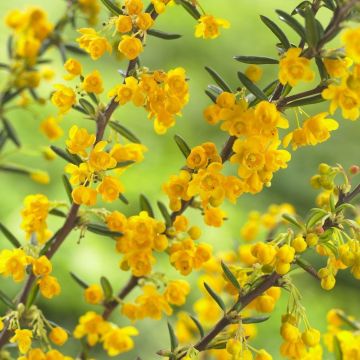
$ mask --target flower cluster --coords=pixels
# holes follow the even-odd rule
[[[105,320],[102,316],[95,313],[95,312],[90,311],[80,317],[79,322],[74,331],[74,338],[80,339],[86,336],[86,341],[89,346],[94,346],[98,343],[101,342],[104,348],[107,352],[109,356],[116,356],[130,350],[135,346],[132,337],[138,335],[137,329],[131,326],[123,327],[121,328]]]
[[[167,282],[163,294],[159,293],[154,284],[147,284],[142,287],[142,294],[135,299],[135,304],[129,303],[124,303],[121,310],[122,314],[134,321],[148,317],[157,320],[161,319],[163,311],[167,316],[171,315],[173,311],[170,305],[180,306],[184,304],[187,296],[190,290],[190,286],[186,281],[180,280],[175,280]]]
[[[124,84],[118,85],[109,92],[109,96],[114,97],[117,102],[121,105],[131,102],[136,106],[141,106],[145,108],[148,113],[148,119],[154,119],[154,128],[157,133],[163,134],[171,127],[175,125],[175,116],[180,115],[183,108],[189,100],[189,89],[186,78],[185,70],[179,67],[167,72],[159,71],[151,72],[144,72],[139,74],[138,79],[133,76],[125,78]]]

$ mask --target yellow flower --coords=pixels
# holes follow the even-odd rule
[[[348,57],[349,56],[356,63],[360,63],[360,27],[356,28],[346,30],[342,36],[342,42],[344,43],[345,47],[345,51]]]
[[[353,61],[348,57],[343,58],[345,59],[338,59],[326,58],[323,60],[326,70],[331,77],[336,78],[340,78],[346,75],[348,71],[346,70],[352,65]]]
[[[22,249],[18,249],[10,250],[5,249],[0,252],[0,274],[4,276],[11,276],[15,282],[19,282],[23,280],[25,276],[25,270],[27,265],[29,264],[30,260]]]
[[[201,146],[195,146],[191,151],[186,161],[187,166],[192,169],[199,168],[204,168],[207,166],[208,162],[208,158],[205,149]]]
[[[129,15],[138,15],[140,14],[142,10],[144,5],[142,1],[143,0],[125,0],[125,6],[126,10]]]
[[[99,94],[104,91],[103,86],[103,82],[100,73],[96,70],[91,73],[92,74],[87,75],[83,81],[82,86],[83,90],[89,93],[92,93]]]
[[[148,149],[142,144],[132,143],[131,143],[123,145],[121,144],[115,144],[112,149],[111,148],[110,155],[114,158],[115,158],[118,163],[128,161],[141,162],[144,158],[144,154]]]
[[[20,353],[25,354],[29,350],[31,346],[32,336],[32,331],[27,329],[15,329],[15,334],[10,340],[11,343],[17,343]]]
[[[93,60],[97,60],[106,52],[111,53],[112,47],[108,40],[104,37],[99,36],[95,30],[91,28],[82,28],[78,30],[82,35],[81,37],[77,39],[81,48],[85,49],[90,55]]]
[[[327,88],[322,91],[322,97],[327,100],[331,100],[329,111],[332,115],[339,106],[342,110],[342,116],[346,119],[357,120],[360,114],[360,98],[357,93],[353,91],[344,84],[336,85],[331,83]]]
[[[75,204],[81,205],[92,206],[96,204],[96,200],[97,194],[96,190],[90,188],[85,186],[79,186],[72,191],[72,197]]]
[[[180,306],[184,304],[186,300],[186,296],[188,295],[190,291],[190,287],[188,282],[181,280],[176,280],[172,281],[169,281],[166,287],[164,294],[165,299],[171,304],[175,305]]]
[[[57,119],[51,116],[49,116],[41,122],[40,127],[41,131],[51,140],[55,140],[62,136],[63,135],[63,131],[61,127],[59,126],[58,121]]]
[[[154,21],[150,14],[148,13],[142,13],[137,16],[136,23],[137,27],[142,30],[145,31],[152,27]]]
[[[262,68],[256,65],[252,64],[248,66],[245,71],[245,75],[253,82],[255,83],[259,81],[261,79],[263,72]]]
[[[69,133],[69,140],[66,141],[67,148],[71,154],[77,154],[82,156],[86,156],[87,155],[85,149],[93,145],[95,141],[95,135],[91,134],[89,134],[87,130],[84,128],[80,128],[80,129],[75,125],[74,125],[70,128]]]
[[[48,214],[50,206],[49,201],[45,195],[39,194],[34,195],[28,195],[24,200],[24,208],[21,213],[22,217],[22,221],[21,226],[26,232],[26,237],[29,238],[34,232],[36,235],[36,240],[41,244],[45,243],[49,238],[51,234],[47,227],[46,221]]]
[[[90,26],[91,25],[96,25],[96,24],[98,20],[98,15],[101,9],[101,7],[98,1],[99,0],[78,0],[78,4],[81,11],[86,15],[87,15],[87,20]]]
[[[105,321],[101,316],[92,311],[87,313],[80,317],[79,322],[75,329],[73,334],[76,339],[79,339],[87,335],[87,342],[90,346],[94,346],[103,336],[106,333],[110,330],[110,324]]]
[[[82,163],[77,166],[73,164],[70,163],[65,166],[65,172],[71,174],[70,180],[69,180],[71,184],[76,185],[81,185],[87,182],[90,178],[92,173],[91,172],[89,168],[88,163]]]
[[[110,169],[116,167],[117,162],[116,161],[108,152],[104,151],[104,149],[107,145],[107,141],[99,141],[90,152],[89,159],[88,161],[90,169],[94,171],[100,171]]]
[[[19,39],[17,43],[16,52],[19,57],[28,58],[35,58],[37,55],[39,51],[41,46],[41,42],[37,39],[31,36],[22,35]]]
[[[97,188],[97,190],[102,196],[103,201],[108,202],[112,202],[118,199],[119,195],[119,194],[124,192],[124,188],[120,181],[116,178],[111,176],[105,176],[102,180],[102,181]]]
[[[143,289],[143,294],[136,299],[136,303],[140,306],[142,310],[141,312],[144,317],[149,317],[156,320],[160,320],[162,316],[162,312],[165,312],[166,315],[172,315],[172,310],[168,303],[163,295],[159,294],[155,286],[151,284],[143,286],[142,291]]]
[[[38,280],[38,283],[41,294],[46,298],[51,299],[55,296],[59,295],[61,291],[61,289],[60,285],[55,277],[49,275],[45,275],[45,276]]]
[[[103,345],[109,356],[116,356],[120,354],[131,350],[134,346],[134,342],[131,337],[138,335],[138,330],[134,327],[129,326],[121,328],[113,328],[104,334],[103,341],[104,341]]]
[[[66,331],[62,328],[60,327],[56,327],[52,329],[49,335],[50,340],[55,344],[59,346],[61,346],[66,343],[68,339],[68,335]]]
[[[49,259],[44,255],[42,255],[42,256],[34,260],[32,264],[32,270],[35,276],[40,276],[49,275],[52,271],[52,265]]]
[[[172,1],[170,0],[151,0],[151,2],[154,6],[154,8],[157,14],[160,14],[164,12],[166,8],[166,5]]]
[[[121,33],[126,33],[131,31],[132,29],[132,20],[130,16],[122,15],[120,15],[116,20],[116,30]]]
[[[210,207],[205,209],[204,221],[208,226],[221,227],[223,223],[223,219],[226,217],[226,213],[224,211],[217,207]]]
[[[66,81],[67,80],[70,80],[82,74],[82,66],[80,62],[75,59],[71,58],[65,62],[64,67],[65,69],[69,74],[65,76]]]
[[[34,181],[36,182],[44,185],[49,184],[50,180],[49,174],[46,172],[38,170],[37,170],[30,172],[30,178]]]
[[[106,223],[109,229],[113,231],[115,231],[124,232],[126,228],[127,224],[127,217],[118,211],[114,211],[106,217]]]
[[[209,15],[202,15],[198,20],[199,23],[196,26],[195,33],[195,37],[199,38],[201,37],[205,39],[214,39],[218,37],[219,35],[219,28],[222,27],[226,29],[230,27],[230,23],[226,20],[218,18],[213,17],[215,16]]]
[[[74,91],[69,87],[64,86],[64,85],[59,84],[54,86],[57,89],[53,94],[51,98],[52,103],[58,108],[59,108],[60,113],[67,113],[76,102],[76,95]]]
[[[291,141],[292,146],[294,150],[302,146],[311,145],[315,145],[323,142],[330,138],[330,132],[336,130],[338,127],[338,123],[333,119],[327,119],[326,117],[328,114],[324,112],[311,117],[304,121],[303,126],[300,128],[296,129],[292,132],[284,137],[283,142],[284,146],[288,146]]]
[[[117,86],[109,92],[109,96],[111,97],[115,96],[115,100],[121,105],[123,105],[127,103],[128,102],[133,100],[136,105],[135,99],[138,92],[138,80],[131,76],[125,79],[125,83]]]
[[[85,289],[84,296],[87,303],[92,304],[99,304],[102,302],[104,298],[104,294],[102,288],[98,284],[95,284],[91,285]]]
[[[279,67],[279,79],[282,85],[288,84],[293,87],[296,86],[299,81],[312,81],[314,78],[314,72],[310,68],[310,60],[304,57],[300,56],[302,49],[300,48],[290,48],[285,54],[285,56],[280,60]]]
[[[123,35],[121,40],[118,46],[118,50],[129,60],[133,60],[136,59],[143,50],[143,46],[141,40],[140,40],[134,36],[124,35]]]

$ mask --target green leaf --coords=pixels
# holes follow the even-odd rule
[[[285,108],[289,108],[294,107],[309,105],[320,103],[326,101],[322,96],[321,94],[317,95],[293,101],[285,105]]]
[[[303,0],[300,4],[299,3],[296,7],[291,13],[291,15],[297,15],[295,14],[299,13],[301,14],[305,7],[310,6],[313,4],[310,1],[306,0],[304,2]]]
[[[277,14],[279,15],[279,19],[281,20],[291,27],[301,38],[301,39],[305,39],[306,35],[305,28],[292,16],[284,11],[280,10],[276,10]]]
[[[74,202],[73,201],[72,196],[72,190],[73,192],[72,186],[67,176],[65,175],[66,174],[62,175],[63,184],[67,195],[70,203]]]
[[[238,77],[241,82],[249,92],[256,96],[256,98],[260,99],[261,100],[267,100],[267,97],[260,88],[257,87],[244,73],[240,72],[238,72]]]
[[[270,317],[268,316],[261,316],[257,317],[250,317],[242,318],[241,323],[244,324],[250,324],[259,323],[267,321]]]
[[[330,209],[333,214],[335,214],[336,211],[335,206],[335,201],[334,194],[333,191],[330,195],[329,201],[330,205]]]
[[[71,272],[70,271],[70,275],[75,282],[81,287],[85,289],[87,289],[89,286],[86,282],[79,278],[75,273]]]
[[[15,248],[20,248],[21,246],[21,244],[15,236],[1,223],[0,224],[0,230],[3,234],[10,242]]]
[[[173,328],[169,321],[167,322],[168,328],[170,339],[171,347],[171,351],[174,351],[178,346],[178,340],[176,336]]]
[[[166,206],[160,201],[158,201],[157,204],[160,211],[165,221],[166,227],[170,227],[172,224],[171,217],[168,211]]]
[[[213,94],[213,93],[208,90],[205,90],[205,93],[210,99],[213,103],[216,103],[217,97],[217,96]]]
[[[2,118],[3,124],[6,131],[9,139],[18,147],[21,147],[21,144],[17,134],[14,128],[10,122],[5,118]]]
[[[310,229],[320,221],[329,216],[329,213],[326,211],[322,209],[314,209],[316,210],[312,211],[305,224],[307,229]]]
[[[75,156],[64,150],[56,146],[52,145],[50,145],[50,148],[60,157],[66,161],[76,165],[78,165],[81,161],[81,159],[79,163],[79,159]]]
[[[277,64],[280,62],[276,59],[270,58],[269,57],[251,56],[234,56],[234,59],[240,62],[248,64]]]
[[[338,339],[337,335],[334,335],[333,340],[333,349],[334,355],[336,360],[343,360],[343,355],[339,339]]]
[[[0,165],[0,171],[7,172],[24,175],[30,175],[30,170],[27,169],[21,166],[16,165],[12,164],[3,164],[5,165]]]
[[[334,0],[323,0],[324,5],[325,4],[324,6],[332,11],[334,11],[336,8],[336,4],[332,1]]]
[[[128,199],[122,194],[119,194],[119,198],[124,204],[128,205],[129,203]]]
[[[27,298],[26,297],[26,301],[25,306],[28,310],[35,301],[39,291],[39,285],[36,283],[32,285],[31,289]]]
[[[321,58],[321,57],[316,56],[315,59],[315,60],[321,79],[323,82],[327,80],[329,76],[328,75],[327,71],[323,62]]]
[[[205,334],[205,332],[201,324],[197,318],[195,316],[191,315],[190,316],[190,317],[193,321],[197,328],[200,334],[201,338],[203,338]]]
[[[286,50],[291,47],[291,45],[285,34],[276,23],[275,23],[267,17],[262,15],[260,17],[262,21],[273,33],[279,40]]]
[[[82,107],[78,105],[73,105],[72,108],[77,111],[83,114],[88,115],[87,111]]]
[[[354,211],[356,211],[356,207],[353,205],[349,203],[345,203],[343,204],[342,204],[337,207],[336,206],[335,212],[338,213],[346,209],[350,209]]]
[[[205,70],[209,73],[212,78],[220,88],[224,91],[229,92],[231,93],[232,91],[230,87],[226,82],[216,71],[211,68],[207,66],[205,66]]]
[[[83,98],[80,98],[79,101],[80,105],[81,105],[88,115],[94,115],[96,110],[95,109],[93,105],[90,102]]]
[[[194,19],[198,20],[201,16],[201,15],[197,9],[197,8],[187,1],[185,0],[179,0],[176,2],[180,3],[180,4]]]
[[[180,150],[183,154],[186,159],[189,155],[191,151],[191,149],[183,138],[178,135],[176,135],[175,134],[174,139]]]
[[[140,144],[141,142],[133,133],[122,125],[115,121],[110,121],[109,124],[111,128],[123,136],[130,141],[134,143],[138,143]]]
[[[226,307],[223,301],[215,292],[206,282],[204,282],[204,286],[207,291],[209,294],[219,306],[225,313],[226,311]]]
[[[145,195],[141,194],[139,198],[140,203],[140,207],[141,211],[146,211],[150,217],[154,218],[154,213],[151,205],[149,201]]]
[[[226,277],[235,288],[240,291],[241,289],[241,287],[238,281],[235,276],[228,267],[222,260],[221,263],[222,269],[224,273],[224,274]]]
[[[114,4],[111,0],[101,0],[104,5],[112,14],[117,16],[122,14],[123,13],[121,9]]]
[[[263,90],[263,92],[264,92],[266,96],[270,96],[274,91],[279,83],[279,81],[277,80],[275,80],[273,81],[266,86]]]
[[[127,161],[118,162],[115,168],[112,169],[120,168],[125,167],[126,167],[135,163],[137,162],[133,160],[125,160]]]
[[[71,53],[78,55],[87,55],[87,52],[84,50],[78,47],[77,44],[67,43],[65,44],[64,45],[65,49]]]
[[[99,100],[96,95],[96,94],[88,92],[89,93],[87,93],[90,98],[93,102],[93,103],[97,105],[99,104]]]
[[[208,90],[212,91],[213,92],[218,95],[219,95],[224,91],[219,87],[215,85],[211,84],[207,86]]]
[[[123,233],[116,231],[112,231],[110,230],[105,226],[98,224],[92,223],[90,223],[86,225],[87,230],[93,233],[97,234],[114,238],[116,237],[120,237],[124,234]]]
[[[282,217],[284,219],[297,227],[302,230],[303,230],[303,227],[295,218],[288,214],[283,214]]]
[[[49,214],[60,217],[65,218],[68,216],[65,213],[58,209],[54,208],[55,209],[51,209],[49,212]]]
[[[306,6],[304,9],[305,24],[306,34],[306,38],[307,42],[310,47],[315,48],[320,38],[319,29],[311,6]]]
[[[104,293],[105,299],[107,301],[109,301],[113,296],[113,289],[109,281],[106,277],[102,276],[100,279],[100,283]]]
[[[181,34],[177,34],[169,33],[154,29],[148,29],[147,32],[148,35],[152,36],[166,40],[173,40],[181,38],[182,36]]]
[[[0,152],[6,143],[7,139],[8,139],[6,130],[4,129],[3,128],[0,132]]]
[[[14,310],[16,307],[12,300],[1,290],[0,291],[0,300],[8,307]]]

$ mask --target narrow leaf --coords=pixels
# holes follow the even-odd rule
[[[206,282],[204,282],[204,286],[207,291],[209,294],[219,306],[224,312],[226,311],[226,307],[223,301],[215,292]]]
[[[3,123],[7,133],[9,139],[18,147],[22,146],[21,145],[20,141],[16,132],[14,128],[10,122],[7,120],[8,119],[2,118]]]
[[[211,68],[207,66],[205,66],[205,69],[210,75],[216,83],[216,84],[220,86],[221,89],[228,92],[232,92],[231,88],[230,87],[226,82],[216,71]]]
[[[35,284],[32,285],[31,289],[27,298],[26,301],[25,306],[28,310],[35,301],[39,291],[39,285],[35,283]]]
[[[296,100],[285,105],[286,109],[287,108],[302,106],[309,105],[319,103],[326,101],[325,98],[324,100],[321,94],[319,95],[317,95],[309,97],[302,99]]]
[[[77,44],[67,43],[65,44],[64,45],[65,49],[71,53],[78,55],[87,55],[87,52],[84,50],[78,47]]]
[[[149,29],[148,31],[147,29],[147,34],[152,36],[166,40],[172,40],[181,38],[182,36],[181,34],[177,34],[169,33],[154,29]]]
[[[194,19],[198,20],[201,16],[201,15],[195,6],[194,6],[189,2],[185,0],[178,0],[178,1],[183,7]]]
[[[134,143],[141,143],[141,141],[129,130],[122,125],[115,121],[110,121],[109,124],[111,128],[123,136],[130,141]]]
[[[12,164],[3,164],[5,165],[0,165],[0,171],[8,172],[18,174],[25,175],[29,175],[31,171],[21,166],[16,165]]]
[[[333,350],[335,358],[335,360],[343,360],[343,355],[339,339],[338,339],[337,335],[334,335],[333,338]]]
[[[275,23],[267,17],[262,15],[260,17],[262,21],[273,33],[279,40],[286,50],[287,49],[291,47],[291,45],[285,34],[276,23]]]
[[[320,36],[319,31],[313,11],[311,6],[306,6],[304,9],[305,23],[306,35],[306,39],[310,47],[316,47],[316,45],[319,40]]]
[[[96,110],[95,109],[93,105],[90,102],[83,98],[80,98],[79,101],[80,105],[81,105],[88,115],[94,115]]]
[[[81,287],[85,289],[87,289],[89,286],[86,282],[79,278],[75,273],[71,272],[70,271],[70,275],[75,282]]]
[[[11,243],[15,248],[20,248],[21,246],[20,242],[18,240],[1,222],[0,224],[0,230],[3,234]]]
[[[301,39],[305,39],[306,36],[305,29],[294,17],[284,11],[280,10],[276,10],[276,11],[279,16],[280,20],[281,20],[291,27],[301,38]]]
[[[49,212],[49,214],[60,217],[66,218],[68,216],[65,213],[58,209],[54,208],[53,210],[52,208]]]
[[[157,204],[162,215],[165,221],[166,226],[169,227],[173,224],[172,223],[170,215],[165,205],[160,201],[158,201]]]
[[[78,105],[73,105],[72,108],[77,111],[83,114],[88,115],[87,111],[82,107]]]
[[[270,58],[269,57],[251,56],[234,56],[234,59],[240,62],[248,64],[277,64],[280,62],[276,59]]]
[[[207,86],[208,89],[218,95],[219,95],[224,91],[221,88],[215,85],[210,84],[210,85]]]
[[[115,168],[119,168],[126,167],[135,163],[137,162],[133,160],[128,160],[126,161],[118,162]]]
[[[213,94],[213,93],[208,90],[205,90],[205,93],[210,99],[213,103],[216,103],[217,97],[217,96]]]
[[[0,289],[0,300],[8,307],[14,310],[16,307],[12,300],[2,291]]]
[[[283,213],[282,218],[294,225],[302,230],[303,230],[303,227],[295,218],[288,214],[284,214]]]
[[[221,265],[225,276],[232,284],[237,290],[241,290],[241,287],[238,281],[235,276],[228,267],[223,261],[221,261]]]
[[[88,225],[87,223],[87,230],[93,233],[97,234],[114,238],[115,237],[120,237],[124,234],[123,233],[116,231],[112,231],[107,228],[107,227],[102,225],[93,223],[89,223]]]
[[[168,328],[170,339],[171,347],[171,351],[173,351],[177,348],[178,344],[178,341],[173,328],[169,321],[167,322]]]
[[[117,16],[122,14],[122,10],[118,7],[110,0],[101,0],[104,5],[113,15],[117,15]]]
[[[260,88],[257,87],[244,73],[240,72],[238,72],[238,77],[241,82],[246,88],[246,89],[258,98],[258,99],[263,100],[267,100],[267,97]]]
[[[188,145],[184,139],[178,135],[176,135],[175,134],[174,139],[180,150],[186,158],[188,157],[191,151],[190,147]]]
[[[141,211],[146,211],[150,217],[154,218],[154,213],[151,205],[149,201],[145,195],[141,194],[139,198],[140,203],[140,207]]]
[[[100,283],[104,293],[105,299],[106,300],[108,301],[109,300],[113,297],[113,289],[109,281],[106,277],[102,276],[100,279]]]
[[[53,145],[50,145],[50,147],[58,156],[71,163],[77,165],[79,164],[79,162],[77,158],[71,154],[70,154],[66,151],[60,148]]]
[[[250,324],[259,323],[267,321],[270,317],[268,316],[261,316],[257,317],[250,317],[242,318],[241,323],[244,324]]]
[[[199,331],[201,338],[203,338],[205,334],[204,330],[201,324],[197,318],[191,315],[190,316],[190,317],[193,321]]]
[[[122,194],[119,194],[119,198],[124,204],[128,205],[129,203],[128,199]]]
[[[63,184],[67,195],[70,203],[74,202],[73,201],[72,194],[72,190],[73,192],[72,186],[67,176],[65,175],[66,174],[62,175]]]

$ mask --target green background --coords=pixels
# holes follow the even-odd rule
[[[167,201],[161,190],[161,185],[184,164],[184,160],[173,139],[174,133],[183,136],[191,146],[211,140],[220,148],[228,136],[203,120],[202,111],[210,102],[203,90],[212,81],[204,69],[206,65],[213,67],[235,88],[240,86],[236,73],[247,66],[232,60],[233,55],[259,55],[276,57],[275,38],[260,21],[259,14],[265,14],[275,21],[276,17],[274,9],[279,8],[290,12],[298,2],[290,0],[251,0],[231,1],[207,0],[202,2],[206,11],[231,21],[231,29],[223,31],[219,39],[208,41],[193,38],[195,21],[178,6],[171,7],[158,19],[156,29],[184,35],[180,40],[166,41],[149,37],[142,61],[148,68],[169,70],[178,66],[184,67],[190,80],[190,100],[176,126],[162,136],[156,135],[144,111],[129,104],[117,110],[113,118],[119,121],[133,131],[149,149],[144,162],[126,171],[122,178],[126,187],[125,195],[130,201],[129,207],[120,202],[110,206],[129,215],[138,212],[138,193],[144,193],[154,203],[160,199]],[[315,191],[310,188],[309,179],[315,173],[320,162],[332,164],[340,163],[346,168],[358,160],[360,145],[358,140],[359,123],[341,119],[337,112],[336,117],[341,125],[329,141],[316,147],[307,147],[294,152],[288,169],[277,172],[270,188],[255,196],[246,195],[239,199],[237,205],[224,204],[230,218],[222,229],[204,228],[202,240],[211,243],[216,250],[236,249],[240,243],[239,230],[249,210],[255,209],[263,211],[272,203],[292,202],[301,215],[314,206]],[[72,328],[81,314],[88,310],[102,310],[85,304],[81,290],[70,278],[69,271],[73,271],[89,283],[98,282],[100,276],[105,275],[110,279],[115,289],[120,289],[129,275],[118,270],[119,254],[115,253],[113,240],[88,233],[78,244],[79,231],[69,236],[61,250],[53,259],[54,271],[62,286],[62,295],[50,301],[41,300],[41,306],[50,318]],[[24,146],[17,154],[9,144],[4,151],[11,156],[6,158],[33,168],[47,170],[51,176],[51,182],[48,186],[39,185],[24,177],[1,173],[0,178],[1,199],[0,220],[20,238],[25,239],[20,226],[20,213],[23,198],[28,194],[44,193],[52,200],[66,200],[61,178],[64,163],[60,158],[48,163],[39,154],[39,150],[49,142],[38,130],[40,122],[47,116],[56,114],[56,109],[49,104],[44,106],[33,105],[27,110],[13,110],[7,115],[18,132]],[[304,274],[293,275],[301,291],[311,324],[325,331],[326,327],[325,312],[334,307],[343,308],[353,315],[360,315],[356,303],[358,295],[358,285],[346,272],[339,275],[339,283],[330,294],[322,290],[315,280]],[[166,318],[158,322],[147,320],[138,323],[141,334],[136,340],[138,345],[132,353],[123,355],[122,359],[134,359],[137,355],[146,360],[156,358],[155,351],[170,346],[166,329]],[[254,344],[269,350],[275,358],[279,358],[278,350],[281,340],[278,331],[281,315],[285,310],[288,295],[284,293],[270,320],[258,326],[259,334]],[[97,68],[104,77],[107,90],[123,81],[116,69],[126,69],[126,62],[115,60],[106,54],[99,62],[83,61],[87,73]],[[58,0],[0,1],[0,14],[4,14],[12,8],[22,9],[30,5],[39,5],[49,12],[50,20],[55,21],[65,8],[65,1]],[[71,125],[94,127],[74,111],[64,117],[61,124],[66,134],[53,144],[63,147],[67,131]],[[57,78],[53,81],[61,83],[64,73],[58,52],[53,48],[45,57],[53,59]],[[0,24],[0,62],[6,62],[6,39],[10,31]],[[264,77],[260,83],[262,87],[277,77],[277,66],[264,66]],[[10,280],[0,280],[1,290],[13,295],[19,287],[12,284]],[[178,278],[175,271],[169,268],[164,258],[158,260],[156,268]],[[309,114],[326,110],[326,105],[305,108]],[[120,325],[129,324],[115,311],[112,319]],[[286,114],[292,127],[296,126],[294,112],[289,110]],[[57,219],[50,219],[50,227],[54,232],[62,223]],[[39,92],[45,96],[50,92],[51,85],[43,84]],[[197,213],[189,212],[192,220],[202,225],[202,221]],[[185,307],[191,311],[191,303],[199,296],[195,291]],[[320,10],[320,18],[325,21],[329,18],[328,10]],[[288,36],[294,43],[298,41],[293,31],[286,29]],[[0,249],[8,247],[6,240],[0,234]],[[68,30],[65,36],[70,40],[77,36],[74,31]],[[2,88],[5,80],[5,73],[1,71],[0,82]],[[106,359],[105,353],[99,353],[97,359]],[[104,11],[100,19],[107,19]],[[107,102],[106,91],[102,98]],[[236,173],[233,166],[229,171]],[[335,39],[334,46],[339,46]]]

